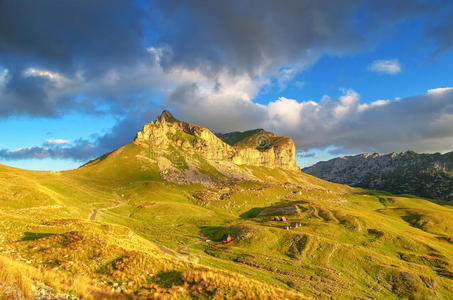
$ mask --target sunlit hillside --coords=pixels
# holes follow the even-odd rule
[[[0,296],[6,299],[33,298],[36,294],[88,299],[172,298],[217,299],[291,299],[316,297],[327,298],[379,298],[450,299],[453,295],[453,204],[353,188],[327,182],[297,171],[242,165],[238,167],[252,179],[229,178],[207,162],[199,163],[198,168],[213,178],[211,184],[181,184],[165,181],[157,163],[142,158],[142,148],[132,143],[75,170],[60,172],[35,172],[0,166]],[[231,235],[232,243],[222,243],[222,235]],[[186,159],[189,154],[175,149]]]

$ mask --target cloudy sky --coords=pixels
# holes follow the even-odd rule
[[[166,107],[178,118],[205,126],[216,133],[261,128],[292,137],[297,144],[299,165],[305,166],[340,155],[368,152],[386,153],[395,151],[444,152],[453,150],[453,0],[290,0],[166,1],[92,0],[63,1],[0,0],[0,163],[28,169],[70,169],[133,140],[136,132]]]

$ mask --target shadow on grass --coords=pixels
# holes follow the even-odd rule
[[[51,236],[56,234],[50,233],[40,233],[28,232],[24,232],[24,237],[22,237],[21,241],[32,241],[40,239],[46,237]]]
[[[264,210],[264,207],[256,207],[251,209],[246,212],[242,213],[239,217],[243,219],[253,218],[257,217],[262,210]]]
[[[266,209],[273,208],[277,210],[280,208],[284,208],[286,206],[293,206],[303,204],[305,204],[310,203],[304,200],[285,200],[285,199],[278,202],[276,202],[269,206],[265,207],[256,207],[249,210],[240,215],[239,217],[243,219],[247,219],[254,218],[258,217],[261,212]],[[278,214],[283,214],[285,213],[279,212],[275,213]],[[274,214],[270,213],[269,215],[263,215],[266,216],[270,216]],[[299,209],[306,210],[306,209],[302,207],[298,207],[301,208]]]
[[[219,226],[202,226],[204,227],[200,227],[200,232],[204,235],[209,239],[213,241],[221,241],[221,238],[223,234],[223,231],[225,231],[225,227]]]
[[[393,197],[392,199],[399,197],[410,199],[423,200],[431,202],[438,205],[446,206],[450,206],[452,205],[452,201],[437,199],[428,198],[424,196],[420,195],[406,194],[401,194],[394,192],[395,193],[379,190],[368,190],[364,188],[355,187],[359,190],[358,191],[354,191],[353,194],[362,195],[375,196],[379,198],[379,202],[381,200],[380,198],[386,197],[388,198],[389,196]]]
[[[179,286],[184,284],[184,282],[182,278],[182,272],[178,271],[169,271],[167,272],[160,272],[153,278],[153,282],[157,284],[159,287],[168,289],[172,287],[173,286]]]
[[[106,153],[99,157],[89,161],[79,167],[80,168],[90,164],[95,163],[92,165],[94,165],[98,164],[104,160],[112,153],[114,152],[112,151],[107,153]]]

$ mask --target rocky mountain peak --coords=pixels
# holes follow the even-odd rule
[[[161,114],[157,117],[156,121],[163,122],[174,122],[178,120],[167,110],[163,110]]]
[[[226,170],[237,170],[238,166],[243,165],[274,168],[279,168],[298,171],[300,170],[295,161],[295,144],[289,137],[281,137],[262,129],[214,135],[209,129],[193,124],[178,120],[169,112],[165,110],[157,117],[156,121],[145,125],[141,131],[137,133],[134,143],[142,148],[144,153],[148,153],[148,159],[158,162],[160,170],[169,169],[186,168],[196,170],[200,164],[200,159],[217,169],[220,173],[231,172]]]

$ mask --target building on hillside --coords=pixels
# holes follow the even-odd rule
[[[230,235],[225,234],[222,236],[222,240],[224,244],[227,244],[232,242],[232,239]]]
[[[295,229],[301,227],[301,223],[299,222],[293,222],[290,224],[290,228],[293,229]]]

